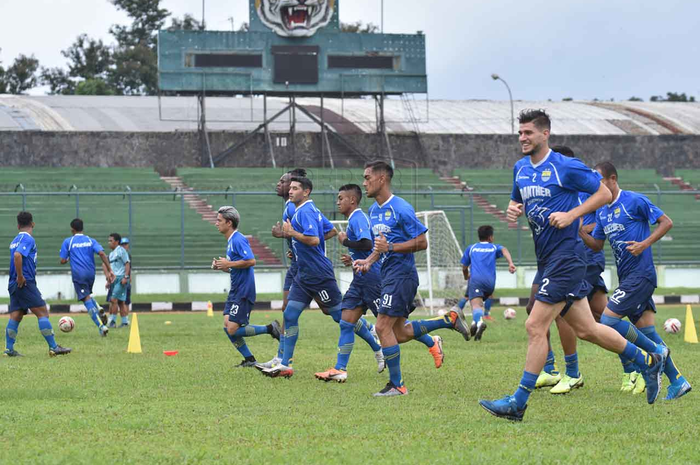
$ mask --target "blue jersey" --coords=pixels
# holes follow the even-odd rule
[[[586,247],[586,260],[588,265],[595,264],[599,265],[603,270],[605,267],[605,255],[603,251],[596,252]],[[585,215],[583,218],[583,225],[596,224],[596,212],[594,211]],[[579,193],[579,200],[582,205],[590,196],[590,194],[584,193]]]
[[[348,218],[348,224],[346,232],[349,241],[358,242],[364,239],[368,239],[373,242],[372,230],[369,218],[359,207],[352,212]],[[363,279],[371,274],[379,281],[380,264],[376,261],[371,267],[369,272],[360,275],[356,274],[355,279],[365,280]],[[348,248],[350,257],[354,260],[365,259],[372,253],[372,250],[367,251]]]
[[[469,246],[465,251],[461,260],[462,266],[471,266],[470,281],[492,289],[495,287],[496,277],[496,260],[503,256],[503,247],[498,244],[493,244],[489,242],[480,242]]]
[[[627,241],[643,242],[650,234],[650,223],[655,223],[664,213],[644,196],[634,192],[620,190],[618,197],[610,204],[602,207],[597,211],[596,226],[592,234],[595,239],[603,240],[607,237],[611,246],[617,267],[618,276],[621,281],[631,276],[647,277],[656,286],[657,282],[651,247],[647,248],[638,256],[632,255],[627,249]]]
[[[575,250],[581,250],[582,242],[578,234],[579,222],[575,221],[568,227],[561,229],[549,225],[549,215],[554,212],[568,212],[579,205],[578,192],[593,194],[599,190],[601,175],[589,168],[576,158],[571,158],[550,150],[546,157],[537,164],[532,164],[530,157],[525,157],[518,161],[514,168],[514,179],[511,200],[524,204],[524,212],[528,220],[533,235],[537,260],[541,263],[558,256],[568,254]]]
[[[378,238],[381,232],[390,243],[402,243],[410,241],[427,232],[427,228],[419,221],[412,206],[402,198],[392,195],[384,204],[380,205],[376,202],[370,207],[369,212],[373,235]],[[381,273],[383,277],[394,276],[418,275],[415,266],[415,258],[413,253],[406,253],[388,252],[382,254],[380,259],[381,267]]]
[[[315,236],[319,238],[319,244],[312,247],[292,238],[292,247],[299,265],[299,270],[297,276],[305,282],[314,282],[335,277],[331,261],[325,256],[325,225],[330,223],[315,205],[312,200],[308,200],[297,208],[291,221],[294,230],[306,236]]]
[[[76,234],[64,240],[60,252],[60,259],[69,260],[73,279],[75,281],[87,281],[95,278],[95,271],[94,254],[97,254],[103,250],[102,246],[95,240],[83,234]]]
[[[20,232],[13,240],[10,245],[10,249],[9,288],[16,284],[17,276],[14,261],[14,253],[18,252],[23,256],[22,267],[23,277],[28,281],[34,281],[36,276],[36,270],[37,248],[34,238],[28,232]]]
[[[282,221],[284,224],[288,220],[292,219],[296,210],[295,204],[289,200],[287,200],[284,209],[282,217]],[[323,230],[324,236],[334,228],[333,224],[323,215]],[[288,247],[292,250],[292,239],[288,237]],[[292,260],[296,260],[295,254],[292,254]],[[321,241],[324,241],[323,237],[321,237]]]
[[[242,300],[244,299],[250,302],[255,302],[256,296],[256,292],[254,274],[254,267],[246,268],[231,268],[229,273],[231,281],[230,295]],[[237,230],[228,239],[226,256],[229,261],[241,261],[255,259],[254,255],[246,237]]]

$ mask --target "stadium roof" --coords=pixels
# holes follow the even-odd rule
[[[197,131],[198,106],[194,97],[164,97],[159,101],[158,97],[74,96],[22,96],[0,95],[0,131],[103,131],[148,132]],[[606,135],[645,134],[700,134],[700,103],[642,102],[601,102],[579,101],[563,102],[515,101],[515,114],[525,108],[544,108],[552,115],[554,134]],[[510,102],[470,100],[466,101],[397,99],[387,99],[385,109],[388,132],[414,132],[417,126],[422,133],[443,134],[509,134],[511,130]],[[263,120],[263,98],[210,98],[206,100],[208,128],[214,130],[246,131],[256,128]],[[341,133],[369,133],[377,131],[375,100],[367,99],[328,100],[324,102],[324,118]],[[299,110],[296,114],[298,131],[315,132],[321,129]],[[297,99],[297,103],[316,115],[321,115],[319,99]],[[287,99],[268,98],[268,116],[272,116],[287,105]],[[284,115],[270,125],[271,131],[289,131],[289,115]]]

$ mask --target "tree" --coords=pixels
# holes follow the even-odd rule
[[[102,79],[95,78],[93,79],[89,79],[81,82],[76,86],[75,91],[75,95],[114,95],[115,92],[110,86],[107,82]]]
[[[378,33],[380,30],[379,26],[371,23],[364,24],[361,20],[353,23],[341,23],[340,28],[342,32],[357,33]]]
[[[685,93],[667,92],[666,98],[660,95],[652,96],[649,101],[656,102],[666,101],[671,102],[695,102],[695,97],[693,96],[688,97]]]
[[[643,99],[635,96],[633,96],[629,98],[628,101],[635,102],[643,102]]]
[[[204,28],[201,22],[189,14],[185,14],[182,19],[176,18],[172,18],[170,27],[168,27],[168,31],[184,30],[188,31],[197,30],[203,30]]]
[[[0,94],[6,93],[7,91],[6,72],[2,65],[2,61],[0,61]],[[1,48],[0,51],[1,53]]]
[[[44,85],[48,85],[50,89],[49,94],[54,95],[58,94],[63,95],[72,95],[75,91],[76,84],[64,70],[58,67],[52,68],[47,68],[43,67],[41,73],[41,83]]]
[[[107,75],[113,62],[111,47],[105,45],[102,41],[89,38],[86,34],[80,34],[72,46],[61,52],[63,56],[69,60],[68,68],[70,77],[81,78],[86,80],[98,77],[105,78]]]
[[[39,82],[37,72],[39,68],[39,61],[32,55],[28,57],[26,55],[20,54],[15,60],[12,66],[2,72],[4,76],[2,80],[4,84],[0,84],[0,87],[4,87],[6,92],[13,94],[21,94],[25,91],[33,88],[37,86]]]

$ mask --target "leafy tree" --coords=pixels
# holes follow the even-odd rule
[[[61,52],[63,56],[69,60],[69,75],[76,78],[91,79],[98,77],[106,77],[113,62],[111,49],[100,40],[91,39],[85,34],[80,34],[72,46]]]
[[[76,86],[75,91],[75,95],[114,95],[115,92],[110,86],[107,82],[102,79],[95,78],[93,79],[89,79],[81,82]]]
[[[160,0],[110,0],[119,10],[123,10],[132,20],[131,26],[114,25],[110,28],[110,32],[116,39],[120,47],[127,47],[146,46],[155,49],[157,42],[157,31],[162,29],[168,16],[170,16],[170,12],[166,9],[160,8]]]
[[[6,91],[12,94],[21,94],[25,91],[33,88],[37,86],[39,82],[39,78],[37,74],[39,67],[39,61],[32,55],[28,57],[26,55],[20,54],[15,60],[13,64],[7,70],[3,72],[4,77],[3,79],[4,85],[0,83],[0,87],[6,87]]]
[[[350,23],[341,23],[340,28],[342,32],[359,33],[378,33],[380,30],[379,26],[372,23],[365,24],[361,21]]]
[[[2,61],[0,61],[0,94],[6,93],[7,92],[6,73],[6,72],[2,65]],[[0,51],[1,53],[1,48]]]
[[[184,30],[188,31],[197,30],[203,30],[204,28],[201,22],[189,14],[185,14],[182,19],[176,18],[172,18],[170,27],[167,29],[171,31],[180,30]]]
[[[628,101],[635,102],[643,102],[643,99],[635,96],[633,96],[629,98]]]
[[[69,95],[74,94],[75,90],[76,84],[64,70],[58,67],[52,68],[47,68],[43,67],[41,71],[41,83],[49,86],[50,89],[49,94],[53,95],[57,94],[64,95]]]
[[[685,93],[667,92],[666,98],[660,95],[652,96],[649,101],[656,102],[666,101],[671,102],[695,102],[695,97],[693,96],[688,97]]]

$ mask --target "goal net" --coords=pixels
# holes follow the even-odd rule
[[[416,264],[420,280],[419,291],[417,297],[419,306],[432,314],[455,305],[463,295],[466,283],[463,278],[461,264],[462,250],[444,211],[443,210],[417,212],[416,216],[428,229],[426,235],[428,242],[428,248],[415,254]],[[345,292],[353,278],[352,270],[342,264],[341,255],[347,253],[347,249],[341,246],[335,238],[326,243],[326,254],[332,261],[338,277],[341,291]],[[345,231],[348,221],[331,221],[338,231]]]

